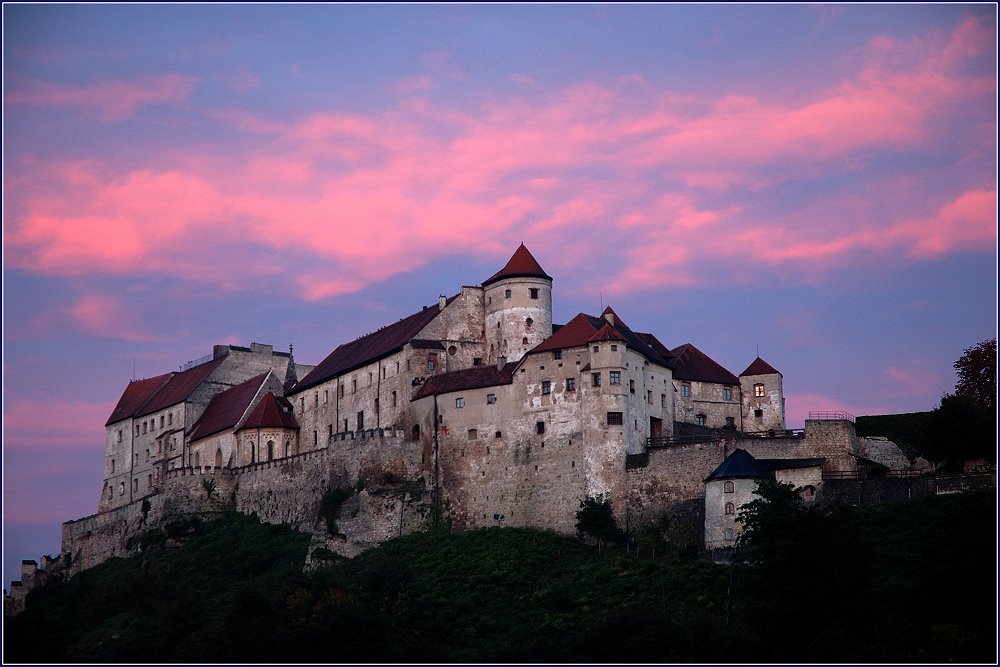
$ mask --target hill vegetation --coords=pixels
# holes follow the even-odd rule
[[[316,571],[302,573],[309,537],[241,514],[148,536],[143,555],[112,560],[72,578],[31,592],[24,613],[5,621],[4,661],[24,662],[737,662],[768,661],[989,661],[995,658],[996,599],[995,498],[993,492],[972,492],[871,509],[839,508],[826,512],[803,511],[781,531],[762,532],[758,548],[770,549],[768,559],[733,567],[696,560],[661,549],[657,558],[604,545],[600,550],[568,537],[522,528],[484,529],[458,534],[427,532],[397,538],[352,560],[336,560]],[[166,549],[167,542],[180,539],[184,546]]]

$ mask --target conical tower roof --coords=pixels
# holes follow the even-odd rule
[[[546,279],[551,281],[552,277],[545,273],[541,266],[528,250],[522,242],[505,266],[499,271],[482,283],[484,287],[507,278],[522,277],[534,277]]]
[[[768,363],[758,356],[745,371],[743,371],[739,377],[755,375],[765,375],[776,374],[781,375],[781,373],[775,369]]]

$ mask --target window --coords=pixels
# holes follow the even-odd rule
[[[111,458],[110,463],[110,472],[113,474],[115,471],[115,460]]]
[[[601,375],[598,371],[598,373],[592,373],[592,386],[596,387],[601,386]]]
[[[314,429],[313,433],[314,437],[314,447],[318,447],[318,431]]]
[[[352,384],[352,393],[356,393],[357,389],[357,382],[356,378],[352,378],[351,382]]]
[[[557,350],[553,352],[553,359],[557,360],[561,360],[562,358],[562,352],[561,350]]]
[[[328,390],[324,390],[324,404],[328,404],[328,396],[329,392]]]
[[[496,395],[492,393],[488,393],[486,398],[486,402],[489,406],[496,403]]]
[[[391,406],[393,407],[397,407],[397,393],[398,392],[394,391],[391,394]]]
[[[132,483],[132,490],[135,492],[139,491],[138,490],[138,481],[140,481],[136,478],[133,478]]]
[[[344,385],[340,384],[342,385],[338,385],[338,396],[339,398],[343,398],[345,393],[345,389]]]
[[[165,416],[161,415],[160,418],[160,427],[161,429],[164,428],[165,418]]]
[[[459,408],[464,408],[464,398],[456,398],[455,401],[455,407],[461,409]]]
[[[651,405],[653,404],[652,393],[652,391],[648,390],[647,391],[647,403]]]
[[[527,337],[523,337],[522,340],[522,345],[526,345],[528,344],[528,340]]]
[[[364,429],[364,411],[359,411],[357,414],[357,430],[360,431]]]
[[[151,473],[150,472],[147,476],[147,486],[148,488],[152,488],[153,484],[153,477]]]
[[[725,506],[725,514],[728,515],[734,515],[735,513],[735,507],[733,503],[732,502],[728,502]]]
[[[120,491],[120,495],[123,496],[125,492],[125,482],[123,481],[121,482],[120,483],[119,489]]]
[[[506,289],[508,290],[505,290],[505,299],[510,299],[512,296],[512,292],[510,289]]]
[[[539,434],[544,434],[545,430],[545,424],[543,421],[540,421],[536,422],[536,433]]]
[[[568,392],[575,391],[576,387],[575,378],[566,378],[565,386],[565,390]]]
[[[691,385],[687,383],[682,383],[681,388],[681,393],[680,391],[682,397],[689,397],[691,394]]]
[[[502,436],[502,432],[500,431],[496,431],[495,433],[495,437],[496,439],[500,439]]]
[[[121,443],[123,438],[122,432],[123,431],[119,429],[117,433],[117,442]]]
[[[735,531],[732,529],[726,529],[725,534],[725,538],[727,541],[731,541],[735,539]]]
[[[267,458],[270,462],[274,457],[274,442],[270,440],[267,443]]]
[[[731,388],[727,387],[726,386],[723,390],[723,399],[727,401],[732,399],[732,392]]]
[[[727,493],[733,493],[734,491],[734,483],[731,481],[726,481],[724,484],[724,492]]]
[[[666,394],[661,394],[661,400],[660,405],[661,403],[661,408],[663,408],[667,407],[666,404]]]
[[[735,428],[735,421],[733,417],[726,417],[725,420],[725,427],[728,428]]]
[[[764,384],[758,383],[753,385],[753,391],[754,397],[760,398],[765,396],[765,391]]]
[[[149,422],[150,431],[155,431],[156,426],[155,422],[155,418],[151,418]]]
[[[629,382],[629,387],[630,393],[635,393],[635,387],[634,380],[630,379]]]
[[[607,425],[623,425],[623,412],[607,412]]]
[[[478,433],[477,429],[468,429],[468,440],[476,440],[478,437]]]
[[[598,345],[594,345],[596,346],[593,346],[593,351],[594,353],[598,353],[600,351],[600,347]]]
[[[609,347],[611,347],[611,351],[614,352],[618,351],[618,346],[617,344],[613,344]]]
[[[142,425],[143,427],[143,434],[147,433],[147,423],[145,420]]]
[[[169,413],[168,416],[168,425],[172,425],[172,419],[173,413]]]
[[[808,500],[812,500],[815,495],[815,487],[811,486],[812,485],[807,485],[802,489],[801,494],[804,499]]]
[[[527,317],[525,321],[526,328],[530,329],[532,327],[533,323],[533,319],[531,317]]]
[[[428,355],[427,364],[427,370],[431,371],[435,370],[437,361],[437,355],[433,353]]]
[[[529,288],[529,295],[531,299],[538,299],[539,297],[539,289],[537,288]]]
[[[763,410],[759,408],[758,408],[754,410],[754,416],[759,419],[762,418],[763,414]]]
[[[135,426],[135,435],[138,436],[139,434],[139,428],[140,428],[138,423],[136,423]]]
[[[303,412],[304,414],[304,397],[301,397],[300,400],[300,412]]]
[[[333,425],[332,423],[328,425],[328,439],[332,438],[333,436]],[[287,450],[285,455],[287,456]]]
[[[482,365],[482,358],[476,357],[474,358],[473,359],[473,364],[474,366],[478,366]]]
[[[609,371],[609,385],[620,385],[620,371]]]
[[[696,414],[696,424],[701,426],[705,426],[706,424],[706,415],[702,414],[698,414],[697,416]]]
[[[145,460],[148,461],[150,460],[150,449],[147,448],[145,451]]]
[[[373,382],[373,374],[374,373],[370,372],[368,374],[368,386],[371,386]]]
[[[542,395],[547,395],[551,393],[551,382],[548,380],[544,380],[541,387]]]

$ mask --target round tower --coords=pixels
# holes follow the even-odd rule
[[[502,269],[482,283],[485,301],[485,333],[488,363],[496,363],[501,356],[509,362],[520,360],[527,351],[547,339],[552,333],[552,305],[551,294],[552,280],[522,243]]]

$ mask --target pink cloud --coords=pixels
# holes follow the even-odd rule
[[[134,82],[106,81],[84,86],[43,82],[24,82],[7,95],[6,103],[14,105],[81,108],[94,115],[102,122],[116,122],[124,120],[133,115],[139,107],[157,105],[186,106],[196,83],[194,78],[178,74],[167,74]]]
[[[4,448],[44,446],[50,445],[103,448],[105,435],[103,426],[115,407],[115,403],[92,403],[74,401],[16,399],[8,397],[4,415]],[[59,415],[54,420],[51,415]]]
[[[122,303],[110,295],[96,293],[92,293],[79,298],[69,310],[70,317],[88,334],[132,342],[149,342],[162,339],[150,333],[143,331],[135,326],[137,318],[125,308]]]

